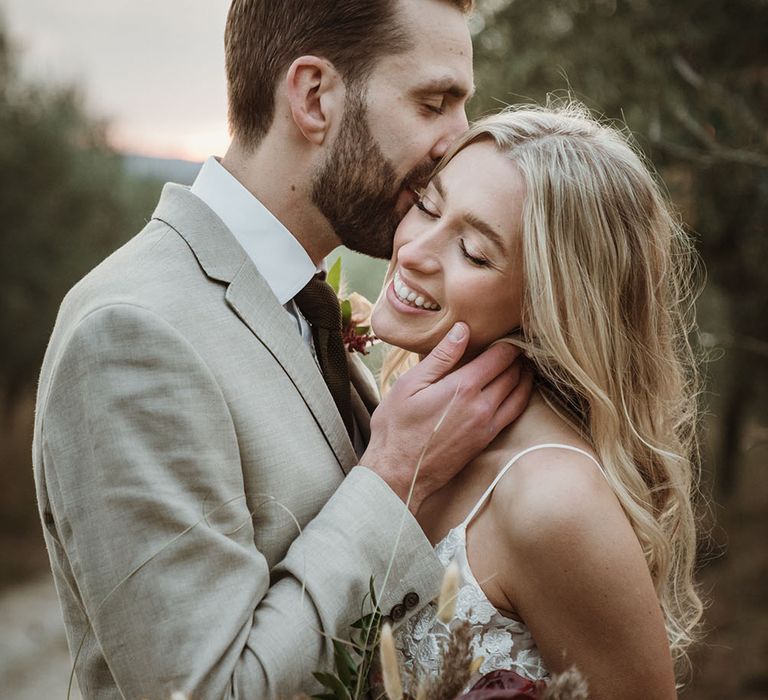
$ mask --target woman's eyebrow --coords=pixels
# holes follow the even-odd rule
[[[435,174],[432,178],[431,182],[432,182],[441,198],[445,199],[445,191],[439,174]]]
[[[507,252],[503,236],[495,230],[492,226],[476,215],[470,212],[463,215],[463,219],[471,226],[486,237],[505,255]],[[431,181],[437,191],[442,199],[446,200],[445,189],[439,174],[436,174]]]
[[[506,254],[506,250],[503,237],[489,224],[472,213],[468,213],[464,215],[465,221],[489,239],[494,245],[498,247],[502,254]]]

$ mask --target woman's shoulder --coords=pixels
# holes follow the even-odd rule
[[[601,539],[606,529],[614,530],[622,524],[628,525],[622,509],[595,456],[584,447],[553,445],[524,451],[498,483],[491,500],[492,515],[508,545],[525,549],[529,546],[542,547],[568,540],[573,546],[581,539],[586,546],[594,539]]]

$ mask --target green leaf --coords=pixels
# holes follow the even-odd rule
[[[365,609],[366,609],[369,596],[369,593],[366,593],[363,598],[361,602],[361,609],[360,607],[361,618],[365,616]]]
[[[356,327],[356,334],[360,336],[364,336],[364,335],[368,334],[369,330],[370,330],[370,326],[360,326]]]
[[[380,611],[376,611],[365,618],[362,624],[362,628],[360,634],[360,646],[365,653],[369,652],[377,645],[379,636],[382,617]]]
[[[341,303],[342,321],[342,325],[346,327],[350,323],[352,314],[352,309],[350,301],[345,299]]]
[[[341,277],[341,271],[342,263],[341,256],[339,256],[331,267],[326,276],[326,282],[333,288],[335,293],[338,295],[340,287]]]
[[[325,687],[333,691],[335,697],[339,700],[351,700],[351,694],[339,678],[329,673],[317,672],[313,672],[313,676]]]
[[[353,622],[351,626],[356,629],[366,630],[372,626],[374,619],[377,614],[375,611],[374,613],[370,613]]]
[[[354,660],[344,644],[337,641],[333,641],[334,651],[335,665],[339,678],[346,687],[349,687],[353,678],[357,671],[357,666]]]
[[[364,596],[361,606],[361,618],[352,623],[351,645],[340,641],[333,641],[335,674],[315,672],[314,677],[326,688],[333,692],[312,697],[317,699],[349,700],[367,697],[369,692],[369,674],[372,663],[377,651],[382,614],[376,603],[376,597],[373,576],[369,584],[369,590]],[[373,602],[373,611],[367,614],[362,614],[369,606]]]

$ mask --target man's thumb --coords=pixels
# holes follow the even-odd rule
[[[447,374],[454,368],[465,352],[469,339],[469,330],[466,324],[458,321],[449,332],[431,352],[428,356],[424,358],[414,370],[414,372],[418,371],[418,379],[419,389],[437,381]]]

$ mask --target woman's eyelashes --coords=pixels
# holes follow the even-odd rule
[[[439,218],[439,213],[433,203],[429,201],[427,197],[421,194],[414,205],[423,213],[429,217],[434,219]]]
[[[421,195],[417,200],[415,205],[417,209],[430,219],[434,220],[440,218],[440,214],[437,208],[425,195]],[[466,244],[463,238],[459,238],[458,242],[462,255],[472,264],[479,267],[487,267],[491,265],[490,261],[486,258],[478,254],[474,254],[467,249]]]
[[[469,261],[474,265],[481,267],[487,267],[491,264],[489,260],[483,257],[478,256],[473,254],[469,252],[463,239],[459,239],[459,243],[461,251],[465,258]]]

